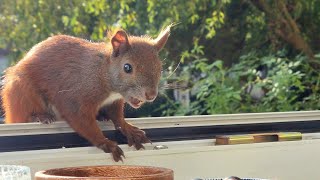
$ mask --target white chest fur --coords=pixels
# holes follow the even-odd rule
[[[109,96],[103,101],[99,107],[100,108],[106,105],[112,104],[113,102],[119,99],[123,98],[123,96],[121,94],[117,93],[111,92]]]

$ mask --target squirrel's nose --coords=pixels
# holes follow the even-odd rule
[[[157,90],[148,90],[150,91],[146,91],[145,94],[146,100],[150,102],[154,101],[157,96],[158,92]]]

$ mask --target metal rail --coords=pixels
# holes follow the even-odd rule
[[[229,114],[217,115],[188,116],[161,117],[139,118],[130,118],[126,121],[142,129],[174,128],[187,127],[217,126],[220,125],[235,125],[258,124],[270,123],[291,122],[309,121],[320,120],[320,110],[314,111],[304,111],[282,112],[258,113]],[[23,124],[18,124],[0,125],[0,136],[32,135],[37,134],[46,134],[67,133],[74,132],[67,123],[63,122],[55,122],[52,124],[29,123]],[[99,122],[100,126],[103,131],[107,131],[114,130],[113,124],[110,122]]]

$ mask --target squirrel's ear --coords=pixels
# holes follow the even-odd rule
[[[163,30],[162,30],[158,36],[154,41],[154,45],[157,50],[160,51],[165,45],[167,41],[169,36],[170,36],[170,29],[172,26],[172,24],[168,26]]]
[[[128,37],[125,31],[121,30],[118,30],[113,36],[111,39],[111,41],[113,48],[113,56],[117,57],[118,56],[121,54],[125,53],[130,47],[129,40],[128,42]]]

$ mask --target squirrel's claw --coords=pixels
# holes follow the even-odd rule
[[[130,124],[125,124],[127,125],[119,130],[126,136],[128,140],[128,145],[131,146],[129,147],[134,146],[137,150],[144,149],[146,148],[141,144],[146,143],[151,143],[151,141],[147,138],[146,133],[142,130],[141,130],[137,127],[134,126]]]
[[[116,162],[121,161],[123,162],[123,158],[125,158],[125,156],[123,150],[119,147],[117,143],[107,139],[103,143],[97,146],[97,147],[101,149],[105,152],[108,153],[112,153],[113,158]]]

